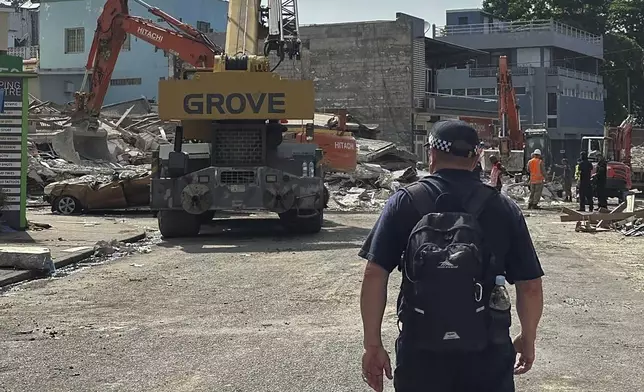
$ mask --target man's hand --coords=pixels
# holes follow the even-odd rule
[[[527,373],[531,369],[533,364],[535,360],[535,342],[536,341],[524,338],[522,335],[518,335],[513,341],[514,347],[517,353],[517,357],[514,369],[514,374],[519,375]]]
[[[383,371],[387,378],[391,380],[393,378],[389,356],[386,350],[381,346],[367,346],[363,354],[362,361],[362,375],[363,379],[375,392],[383,392]]]

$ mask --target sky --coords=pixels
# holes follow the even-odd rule
[[[430,23],[440,26],[445,25],[445,9],[474,8],[480,8],[483,0],[357,0],[298,0],[300,25],[373,20],[394,20],[396,12],[401,12],[421,18]]]

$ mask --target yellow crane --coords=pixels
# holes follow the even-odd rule
[[[159,167],[151,185],[151,207],[158,211],[159,227],[163,237],[193,236],[198,234],[202,222],[211,219],[216,210],[265,210],[278,213],[285,227],[294,232],[313,233],[320,231],[323,219],[324,193],[321,150],[313,143],[283,143],[282,133],[287,129],[282,123],[285,119],[308,120],[314,118],[314,87],[312,81],[282,79],[270,66],[269,55],[274,52],[279,65],[286,57],[300,59],[299,25],[296,0],[270,0],[267,8],[257,0],[230,0],[225,53],[216,55],[213,69],[196,69],[184,73],[183,79],[159,81],[159,116],[165,120],[181,120],[181,126],[177,128],[174,146],[163,146],[159,152]],[[187,140],[199,140],[188,144]]]

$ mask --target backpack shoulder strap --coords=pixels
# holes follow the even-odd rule
[[[410,197],[410,198],[415,208],[419,215],[419,219],[434,209],[434,204],[436,197],[442,193],[441,189],[433,180],[447,184],[447,181],[440,177],[436,176],[428,176],[413,183],[401,189]]]
[[[498,194],[498,190],[491,186],[487,184],[481,184],[481,186],[476,188],[471,192],[464,202],[463,206],[467,212],[473,216],[478,219],[480,215],[483,211],[488,203],[492,198]]]

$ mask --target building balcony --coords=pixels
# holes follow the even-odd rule
[[[599,84],[603,84],[603,76],[575,70],[561,67],[547,67],[547,75],[552,76],[563,76],[575,79],[592,82]]]
[[[434,27],[433,32],[433,38],[458,45],[462,45],[481,50],[490,49],[502,49],[536,47],[557,47],[603,60],[603,37],[596,35],[550,19],[552,20],[538,20],[526,22],[522,21],[497,21],[486,24],[453,25]]]
[[[477,116],[495,118],[498,116],[498,103],[496,97],[485,98],[451,95],[430,92],[426,92],[424,100],[418,109],[428,112],[440,112],[446,114],[473,116]]]
[[[469,68],[469,77],[497,77],[498,69],[497,67],[483,67],[479,68]],[[513,76],[527,76],[534,75],[535,71],[534,67],[516,66],[512,66],[511,71]]]
[[[13,56],[21,57],[25,60],[34,59],[39,59],[39,46],[27,46],[25,47],[13,47],[7,49],[7,54]]]
[[[603,77],[599,75],[562,67],[552,66],[554,67],[546,67],[546,72],[548,76],[562,76],[574,79],[591,82],[599,84],[603,84]],[[497,77],[498,68],[494,67],[484,67],[480,68],[469,68],[468,70],[470,78],[492,77]],[[531,76],[535,74],[538,67],[524,66],[519,65],[511,67],[512,76]]]

